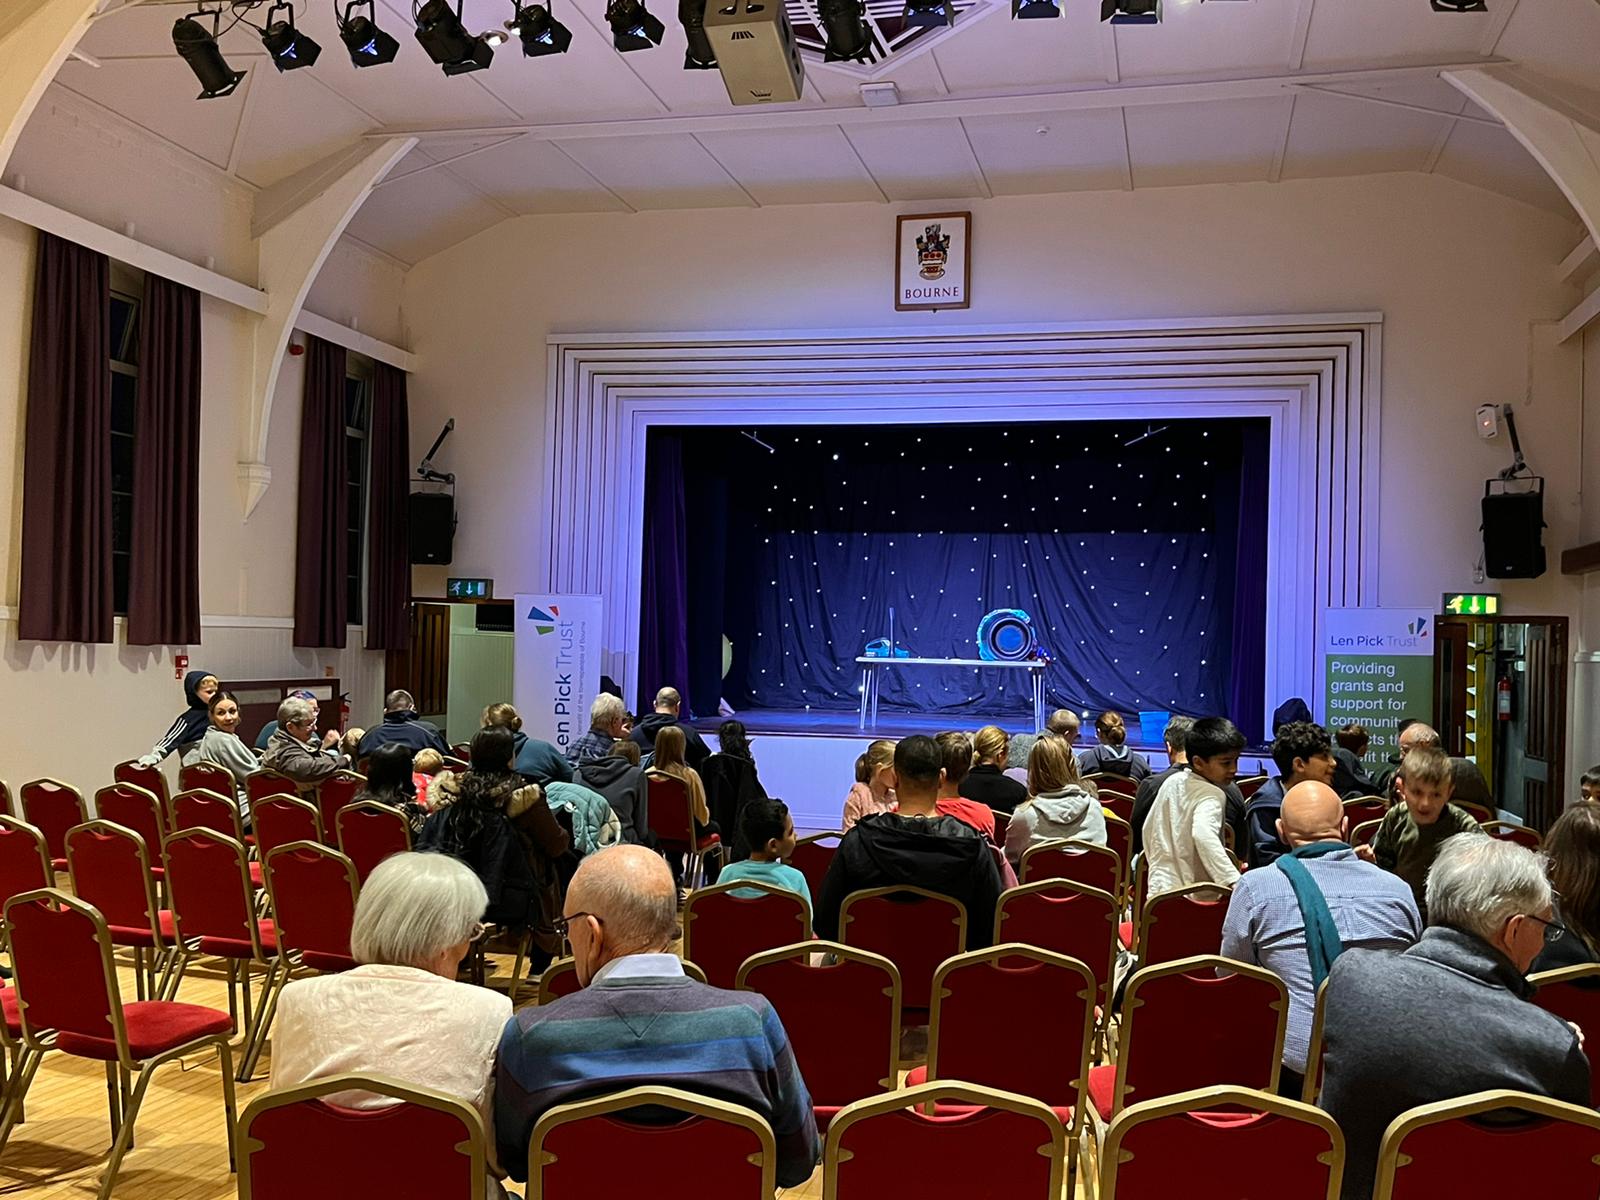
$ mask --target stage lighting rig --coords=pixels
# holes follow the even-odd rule
[[[230,95],[246,75],[245,71],[234,71],[228,66],[217,43],[217,36],[222,10],[202,8],[175,21],[172,32],[173,46],[196,76],[203,88],[197,99],[221,98]],[[212,25],[209,32],[198,18],[210,17]]]
[[[869,63],[875,60],[876,39],[872,27],[866,20],[864,0],[823,0],[818,9],[826,37],[823,62],[850,61]]]
[[[1047,19],[1060,17],[1062,13],[1058,0],[1012,0],[1012,19]]]
[[[1102,0],[1101,11],[1101,21],[1109,21],[1113,24],[1158,24],[1161,19],[1161,7],[1160,0]]]
[[[718,64],[716,53],[704,28],[705,7],[709,0],[680,0],[678,14],[687,39],[684,70],[702,70],[717,69]]]
[[[608,0],[605,18],[612,32],[614,47],[621,52],[645,50],[661,43],[665,31],[663,23],[647,11],[642,0]]]
[[[549,8],[543,4],[522,4],[520,0],[516,0],[516,14],[506,27],[520,38],[525,57],[538,57],[568,52],[573,35],[566,26],[554,18]]]
[[[454,8],[445,0],[428,0],[420,6],[413,0],[413,12],[416,28],[416,38],[432,61],[441,66],[447,77],[489,68],[495,50],[485,36],[468,34],[461,17],[462,0],[457,0]]]
[[[375,0],[350,0],[341,13],[336,9],[341,39],[347,49],[353,65],[358,68],[386,64],[393,61],[398,52],[399,44],[395,38],[378,27],[375,21]],[[356,15],[356,9],[367,9],[366,15]]]
[[[954,25],[955,15],[951,0],[906,0],[903,18],[908,24],[929,27],[945,27]]]
[[[296,29],[293,3],[279,1],[268,8],[266,23],[260,32],[261,39],[276,68],[281,72],[314,65],[321,52],[321,46],[314,40]],[[287,20],[273,20],[279,12],[287,13]]]

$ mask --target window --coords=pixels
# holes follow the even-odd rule
[[[128,610],[133,513],[134,448],[136,425],[140,300],[132,292],[113,289],[110,302],[109,353],[111,377],[111,409],[113,609],[116,615],[125,616]]]
[[[345,408],[347,472],[347,622],[359,625],[364,619],[363,599],[366,535],[368,464],[368,436],[370,428],[372,386],[372,362],[351,354],[347,360]]]

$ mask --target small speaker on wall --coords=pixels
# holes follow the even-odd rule
[[[453,542],[456,520],[452,493],[412,492],[409,497],[410,561],[415,564],[450,564],[453,556]]]
[[[1495,491],[1496,486],[1505,487],[1501,480],[1487,482],[1482,504],[1482,527],[1486,575],[1492,578],[1537,578],[1547,571],[1546,552],[1542,543],[1543,519],[1543,478],[1523,477],[1514,481],[1522,491]]]

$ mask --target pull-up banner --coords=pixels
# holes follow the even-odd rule
[[[570,596],[518,593],[515,598],[514,698],[527,736],[550,742],[563,751],[588,729],[590,705],[599,690],[601,671],[601,596]]]
[[[1365,726],[1371,738],[1369,759],[1380,762],[1398,750],[1396,724],[1406,717],[1429,722],[1433,714],[1434,617],[1421,609],[1327,609],[1324,614],[1324,711],[1326,723],[1332,732],[1353,721]]]

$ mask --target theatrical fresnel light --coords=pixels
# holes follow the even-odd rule
[[[951,0],[906,0],[903,18],[908,24],[920,26],[939,27],[954,25],[955,15]]]
[[[1102,0],[1101,11],[1101,21],[1109,21],[1113,24],[1158,24],[1161,18],[1161,9],[1160,0]]]
[[[544,4],[524,5],[517,0],[515,17],[507,23],[507,28],[519,36],[525,57],[536,57],[568,52],[573,36],[570,30],[555,18]]]
[[[413,6],[417,40],[433,62],[441,66],[447,77],[488,68],[493,60],[494,48],[484,36],[468,34],[461,17],[461,0],[453,7],[445,0],[429,0],[419,7]]]
[[[641,0],[608,0],[605,18],[612,32],[614,48],[623,52],[648,49],[661,43],[665,32],[663,23],[647,11]]]
[[[1012,0],[1012,15],[1014,19],[1043,19],[1060,17],[1062,13],[1058,0]]]
[[[273,4],[268,10],[266,23],[261,32],[261,39],[277,69],[281,72],[314,65],[321,52],[321,46],[310,37],[298,31],[295,26],[293,4],[285,2]],[[273,20],[280,13],[287,13],[287,20]]]
[[[847,61],[871,62],[873,57],[874,41],[872,30],[865,18],[865,5],[863,0],[822,0],[819,12],[826,36],[824,62]]]
[[[679,0],[679,20],[685,32],[687,43],[684,70],[702,70],[717,69],[718,64],[716,53],[705,31],[704,22],[707,0]]]
[[[339,20],[340,36],[347,49],[354,67],[362,68],[392,62],[398,53],[399,44],[396,38],[378,28],[374,18],[374,0],[352,0],[345,7]],[[366,15],[357,15],[357,9],[367,9]]]
[[[201,9],[176,21],[172,33],[173,46],[195,74],[203,89],[198,99],[220,98],[231,94],[247,72],[232,70],[224,59],[216,40],[221,11]],[[211,17],[212,27],[209,31],[196,18]]]

